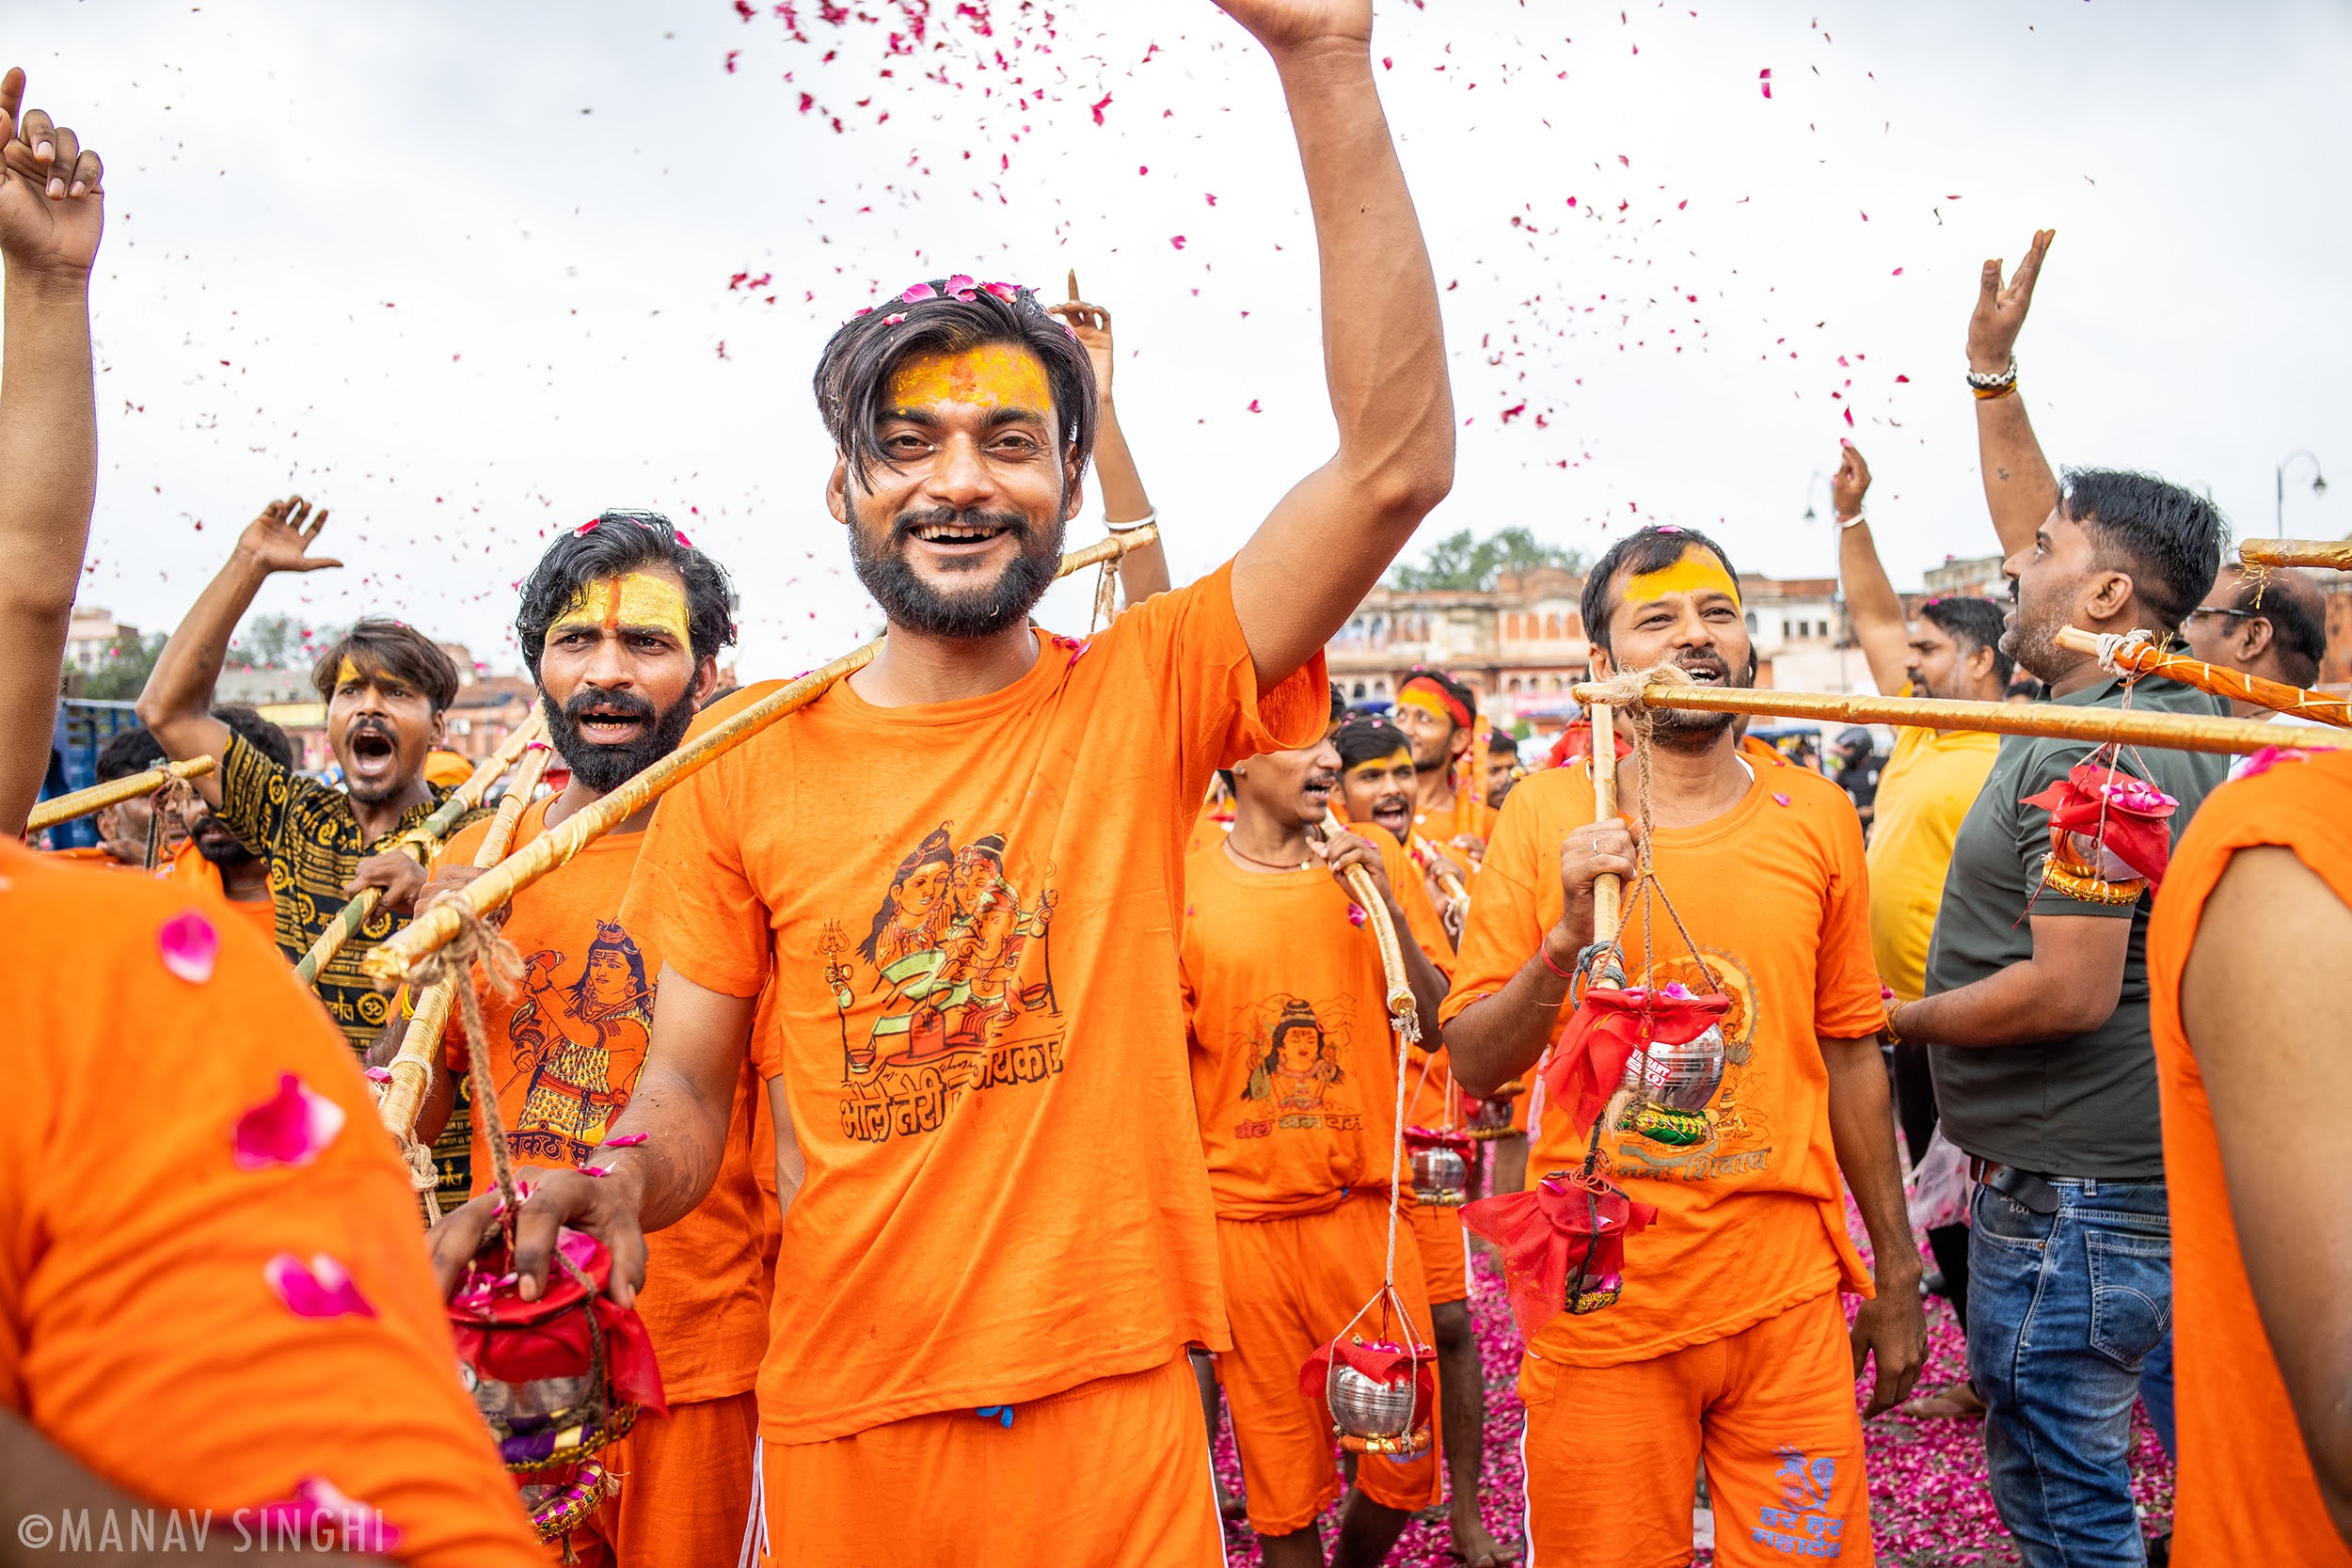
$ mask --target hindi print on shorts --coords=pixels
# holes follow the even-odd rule
[[[1056,895],[1046,884],[1051,863],[1036,874],[1033,900],[1008,868],[1006,837],[990,832],[959,845],[945,822],[899,860],[862,938],[852,943],[836,920],[825,923],[817,952],[837,1012],[843,1061],[842,1133],[853,1141],[871,1143],[934,1131],[963,1093],[996,1085],[1036,1084],[1062,1070],[1064,1039],[1047,939]],[[882,1010],[869,1026],[852,1016],[879,994]]]

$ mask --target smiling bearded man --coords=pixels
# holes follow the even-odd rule
[[[1272,55],[1297,137],[1324,267],[1324,344],[1338,450],[1288,492],[1228,566],[1134,607],[1088,641],[1041,633],[1028,618],[1083,494],[1101,404],[1087,350],[1027,289],[956,277],[918,283],[835,333],[815,375],[818,408],[836,453],[823,494],[889,624],[873,661],[687,779],[663,799],[642,851],[622,919],[664,952],[651,1059],[615,1133],[644,1144],[598,1152],[605,1178],[552,1172],[520,1210],[516,1259],[524,1293],[540,1289],[561,1224],[607,1240],[624,1303],[644,1259],[644,1238],[703,1201],[747,1059],[766,1077],[777,1129],[782,1260],[759,1392],[767,1521],[777,1563],[1217,1563],[1222,1544],[1188,1344],[1230,1344],[1213,1202],[1192,1104],[1173,933],[1184,911],[1182,846],[1215,768],[1319,736],[1328,709],[1321,651],[1452,483],[1454,425],[1436,287],[1374,81],[1371,0],[1222,0]],[[913,923],[896,902],[913,858],[948,870]]]

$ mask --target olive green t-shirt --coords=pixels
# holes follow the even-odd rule
[[[2022,802],[2090,758],[2092,749],[2078,741],[2006,736],[1986,784],[1960,826],[1931,944],[1924,989],[1931,996],[1966,985],[2033,957],[2030,914],[2130,919],[2132,925],[2119,1004],[2106,1024],[2081,1035],[2006,1047],[1930,1046],[1929,1055],[1946,1136],[1970,1154],[2041,1174],[2121,1180],[2161,1179],[2163,1169],[2158,1094],[2150,1032],[2145,942],[2153,892],[2125,907],[2076,901],[2042,883],[2042,864],[2051,847],[2048,812]],[[2205,795],[2224,782],[2230,757],[2169,750],[2124,748],[2119,767],[2153,784],[2180,802],[2169,824],[2175,844]],[[2225,701],[2168,679],[2151,676],[2133,687],[2128,706],[2140,711],[2220,715],[2228,711]],[[2066,705],[2124,707],[2123,683],[2114,677],[2056,701]]]

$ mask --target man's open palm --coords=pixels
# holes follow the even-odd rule
[[[2036,281],[2056,230],[2037,230],[2026,253],[2004,286],[2000,259],[1987,260],[1981,273],[1979,296],[1969,324],[1966,347],[1971,369],[1984,375],[1998,375],[2007,368],[2029,308]]]
[[[307,552],[323,528],[328,514],[324,508],[313,513],[310,504],[298,496],[269,503],[241,535],[238,549],[268,571],[306,572],[342,566],[337,559],[310,557]]]
[[[96,151],[81,148],[72,129],[56,126],[46,111],[22,109],[25,79],[23,70],[11,67],[0,79],[0,250],[12,265],[87,272],[93,262],[103,230],[102,164]]]
[[[1323,39],[1370,40],[1374,13],[1371,0],[1216,0],[1222,8],[1270,50],[1295,46]]]

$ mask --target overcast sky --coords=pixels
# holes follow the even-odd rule
[[[1231,554],[1287,484],[1329,454],[1311,224],[1271,66],[1207,0],[1070,0],[1052,14],[998,0],[985,39],[946,1],[912,53],[886,53],[913,0],[866,0],[878,24],[739,15],[732,3],[84,4],[12,8],[0,50],[108,162],[109,229],[96,290],[103,481],[85,596],[150,629],[170,626],[262,500],[295,489],[333,508],[326,546],[348,569],[274,582],[260,604],[326,621],[394,612],[511,669],[513,589],[552,531],[615,504],[665,510],[738,575],[746,677],[798,672],[870,633],[877,622],[821,501],[829,457],[806,383],[825,334],[877,295],[946,271],[1057,284],[1068,267],[1118,316],[1120,407],[1184,579]],[[1990,553],[1961,347],[1980,261],[2019,255],[2037,224],[2060,231],[2020,352],[2023,388],[2055,460],[2149,467],[2214,494],[2241,533],[2272,531],[2274,462],[2308,447],[2344,483],[2324,499],[2291,481],[2289,532],[2352,531],[2346,123],[2352,10],[2329,2],[2207,6],[2075,0],[1605,8],[1554,0],[1382,0],[1374,54],[1437,262],[1463,429],[1456,487],[1422,535],[1514,524],[1589,552],[1637,520],[1706,527],[1751,571],[1811,576],[1833,562],[1825,490],[1810,483],[1851,433],[1879,473],[1871,507],[1899,584],[1947,556]],[[1086,596],[1064,589],[1046,618],[1084,629]]]

